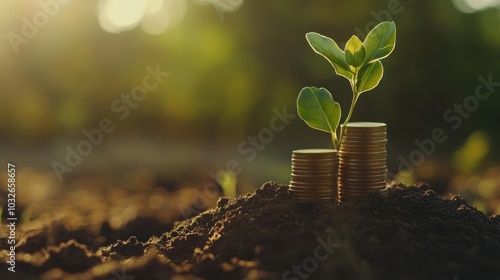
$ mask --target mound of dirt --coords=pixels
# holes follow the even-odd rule
[[[269,182],[254,192],[235,199],[220,198],[215,207],[189,219],[176,223],[171,230],[157,237],[153,236],[146,242],[140,242],[134,237],[95,250],[87,245],[73,240],[55,245],[45,246],[17,254],[18,273],[7,272],[5,245],[1,245],[1,279],[112,279],[121,280],[144,279],[400,279],[500,279],[500,216],[488,217],[457,196],[444,200],[423,183],[416,186],[392,185],[386,197],[374,194],[353,202],[338,206],[330,204],[301,204],[291,195],[287,186]]]

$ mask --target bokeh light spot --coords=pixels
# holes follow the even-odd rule
[[[484,10],[493,7],[499,7],[500,5],[500,0],[453,0],[453,3],[456,8],[460,11],[466,13],[472,13]]]
[[[98,7],[100,26],[106,31],[113,33],[117,33],[131,29],[139,24],[145,12],[149,6],[150,1],[136,0],[123,1],[115,0],[100,0]]]

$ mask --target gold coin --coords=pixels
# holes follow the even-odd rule
[[[339,163],[342,159],[342,161],[351,160],[386,160],[387,156],[385,150],[384,152],[380,152],[374,153],[375,152],[357,153],[351,153],[342,155],[339,159]]]
[[[355,176],[359,176],[357,175],[364,176],[379,175],[383,174],[386,175],[387,173],[387,169],[371,170],[361,170],[363,171],[357,170],[351,170],[339,169],[338,174],[338,175]]]
[[[363,169],[372,168],[380,169],[387,168],[386,165],[386,161],[378,160],[380,161],[363,161],[347,160],[342,162],[341,162],[338,167],[339,170],[359,169],[363,166]]]
[[[338,178],[338,182],[342,182],[361,181],[367,181],[372,182],[376,180],[380,181],[387,180],[387,178],[386,174],[373,175],[369,176],[363,175],[359,175],[355,176],[351,175],[344,175],[339,174]]]
[[[373,172],[375,173],[344,173],[338,174],[338,178],[356,179],[359,178],[363,179],[364,178],[368,179],[379,178],[385,178],[387,177],[387,173],[383,172],[377,172],[379,173]]]
[[[339,166],[339,170],[343,170],[345,168],[350,169],[348,168],[365,167],[369,167],[386,168],[386,160],[368,161],[351,160],[347,160],[342,162]]]
[[[338,161],[334,162],[292,162],[292,167],[297,167],[302,168],[309,167],[334,166],[338,164]]]
[[[318,173],[304,173],[300,174],[292,173],[292,176],[294,176],[298,178],[307,179],[317,179],[336,178],[338,173],[333,170],[329,170],[328,172]]]
[[[386,150],[382,151],[376,150],[375,151],[371,150],[354,150],[352,151],[341,151],[339,154],[339,160],[340,158],[353,157],[383,157],[385,158],[387,154],[387,152]]]
[[[338,188],[343,189],[354,189],[352,190],[358,189],[371,188],[375,188],[386,185],[386,181],[370,182],[365,183],[363,182],[359,182],[355,183],[353,182],[349,182],[339,181],[338,184]]]
[[[384,129],[355,129],[347,128],[345,131],[345,135],[344,133],[343,138],[346,137],[354,136],[354,137],[362,135],[374,135],[378,137],[382,136],[383,135],[387,136],[387,131]]]
[[[386,176],[379,176],[381,177],[373,178],[363,178],[343,177],[339,177],[338,182],[338,184],[369,184],[373,183],[384,182],[387,180]]]
[[[332,165],[337,164],[338,160],[339,159],[334,159],[336,160],[327,160],[329,161],[323,160],[325,161],[319,160],[293,160],[291,161],[292,165],[297,166],[307,166],[318,165],[320,166],[326,164],[328,165]]]
[[[386,168],[386,166],[382,166],[384,167],[376,168],[363,168],[355,169],[351,167],[349,169],[347,168],[339,168],[338,172],[339,176],[340,174],[344,175],[355,174],[361,174],[361,176],[365,176],[377,174],[379,175],[383,174],[387,174],[386,170],[385,172],[383,171],[387,169]]]
[[[355,147],[362,148],[371,147],[375,148],[379,147],[384,148],[387,146],[387,140],[374,140],[370,141],[360,140],[355,139],[349,140],[343,139],[341,142],[339,152],[343,150],[347,147]]]
[[[292,172],[308,172],[312,173],[317,172],[317,173],[326,172],[334,172],[339,169],[337,165],[333,165],[335,166],[329,166],[311,167],[298,167],[296,166],[292,167]]]
[[[337,179],[337,174],[329,173],[331,174],[321,175],[306,175],[292,174],[292,178],[296,178],[300,181],[305,180],[307,181],[312,180],[335,180],[336,177]],[[297,180],[293,180],[291,181],[295,181]]]
[[[309,187],[297,186],[291,185],[290,188],[292,190],[300,192],[328,192],[336,189],[336,185],[332,185],[323,187]]]
[[[382,164],[386,163],[386,157],[380,158],[381,157],[373,158],[366,158],[361,157],[357,158],[342,158],[339,162],[339,167],[348,165],[347,166],[359,164]]]
[[[352,154],[344,155],[339,159],[339,163],[341,161],[346,162],[344,161],[356,160],[360,161],[364,160],[368,161],[379,160],[386,160],[387,156],[383,154],[374,154],[376,153],[367,154],[369,153],[365,154],[360,153],[358,154]]]
[[[342,167],[338,169],[338,174],[360,173],[365,174],[380,173],[378,172],[383,173],[381,172],[387,173],[387,166],[368,168],[355,168],[346,166],[342,166]]]
[[[339,155],[339,160],[344,157],[345,157],[346,154],[354,154],[373,153],[378,153],[387,152],[387,150],[384,146],[384,148],[369,148],[363,147],[359,148],[353,147],[347,147],[344,149],[342,149],[343,153],[342,155]]]
[[[300,150],[295,150],[291,153],[294,155],[311,154],[332,154],[336,153],[336,150],[332,149],[298,149]]]
[[[313,158],[322,159],[326,159],[335,158],[337,154],[337,152],[330,154],[296,154],[292,155],[292,158],[301,159],[309,159]]]
[[[360,145],[356,146],[352,145],[350,146],[346,145],[341,148],[341,151],[344,153],[355,152],[361,153],[362,152],[382,152],[387,151],[385,144],[384,145],[372,146],[364,145]],[[339,153],[339,158],[341,157]]]
[[[364,185],[375,184],[373,185],[378,184],[377,185],[381,183],[385,184],[387,180],[385,176],[384,177],[374,178],[373,179],[369,178],[351,179],[340,177],[338,179],[338,184],[341,185],[354,186],[359,185],[366,186]]]
[[[378,136],[369,135],[357,136],[349,136],[345,135],[341,140],[341,142],[342,144],[355,142],[362,142],[368,144],[372,142],[385,141],[387,141],[387,137],[384,135],[383,137],[382,135]]]
[[[356,186],[350,185],[339,185],[339,187],[337,189],[340,191],[349,191],[353,192],[360,191],[362,192],[368,190],[379,190],[385,188],[386,184],[382,183],[378,183],[380,184],[373,185],[367,184],[369,185],[360,185]]]
[[[317,169],[312,170],[308,169],[293,169],[292,171],[292,175],[305,176],[312,176],[319,175],[323,176],[330,175],[334,176],[337,174],[338,170],[338,168],[330,168],[325,170]]]
[[[334,166],[338,164],[338,161],[334,162],[316,162],[313,161],[309,162],[294,162],[292,163],[292,167],[298,168],[313,167],[330,166]]]
[[[368,173],[387,172],[387,167],[385,166],[371,166],[373,167],[367,166],[369,167],[363,166],[342,166],[338,169],[338,173],[343,174],[348,174],[349,172],[360,173]]]
[[[367,161],[386,160],[387,156],[379,153],[377,156],[376,153],[372,152],[366,152],[366,155],[362,153],[355,153],[345,154],[340,157],[338,162],[349,161],[353,160],[356,161]]]
[[[349,186],[349,185],[353,186],[358,185],[362,185],[377,184],[381,183],[385,184],[386,182],[386,178],[384,177],[375,178],[371,179],[349,179],[341,177],[339,177],[338,182],[339,185],[345,185]]]
[[[385,188],[385,184],[383,185],[381,185],[383,184],[371,187],[364,186],[366,187],[363,187],[343,187],[339,187],[338,190],[340,192],[363,192],[375,190],[380,190]]]
[[[294,155],[293,154],[292,159],[307,160],[332,160],[336,158],[338,153],[336,152],[335,154],[331,155],[312,155],[304,156]]]
[[[333,157],[297,157],[293,156],[292,159],[292,160],[305,161],[334,161],[337,157],[337,155]]]
[[[295,150],[292,156],[292,159],[296,159],[313,160],[328,160],[335,159],[337,156],[337,151],[330,153],[304,153],[306,154],[295,153]]]
[[[323,169],[338,165],[338,162],[334,162],[336,163],[325,163],[321,164],[315,163],[298,163],[300,164],[294,163],[292,164],[292,168],[297,168],[301,169],[308,168],[323,168]]]
[[[319,183],[313,184],[295,183],[295,182],[292,184],[290,184],[290,188],[293,188],[299,190],[328,190],[334,188],[336,188],[337,184],[338,183],[334,182],[328,184],[324,183],[318,184]]]
[[[331,173],[336,173],[338,170],[338,166],[332,166],[334,167],[322,168],[298,168],[296,167],[292,168],[292,173],[299,174],[312,174]]]
[[[307,187],[309,186],[314,187],[312,186],[317,186],[321,187],[325,185],[333,185],[337,182],[336,178],[334,179],[314,180],[297,180],[297,178],[292,178],[293,186],[300,186]]]
[[[292,189],[298,191],[306,192],[307,191],[329,191],[335,189],[336,189],[336,184],[324,185],[320,186],[316,185],[317,186],[311,185],[310,186],[304,185],[296,185],[290,184],[289,187],[292,191]]]
[[[373,150],[377,151],[382,150],[386,150],[387,143],[367,143],[360,142],[356,143],[342,143],[341,146],[339,153],[340,155],[340,152],[352,151],[354,150],[359,151],[357,150],[364,151],[368,151]]]
[[[290,192],[295,196],[300,203],[313,202],[331,202],[336,200],[337,192],[338,151],[329,149],[309,149],[305,150],[299,150],[293,151],[291,160],[292,166],[292,173],[289,188]]]
[[[380,190],[385,188],[385,185],[377,185],[379,186],[371,187],[358,187],[354,188],[354,187],[349,188],[345,187],[340,187],[338,188],[338,192],[364,192],[374,190]]]
[[[328,176],[337,177],[338,171],[338,169],[333,169],[331,170],[326,170],[323,172],[316,172],[306,171],[302,172],[302,170],[292,170],[292,176],[320,176],[324,177]]]
[[[343,171],[339,171],[338,178],[342,177],[343,178],[366,178],[383,177],[385,178],[387,174],[386,172],[353,172]]]
[[[386,157],[380,158],[365,158],[359,157],[361,158],[343,158],[339,160],[339,167],[343,166],[347,166],[348,167],[352,165],[365,164],[373,165],[374,164],[378,165],[381,164],[385,164],[386,162]]]
[[[380,163],[384,163],[386,162],[386,158],[384,157],[382,158],[352,158],[354,159],[348,158],[341,158],[339,161],[339,166],[345,163],[348,163],[349,165],[356,164],[363,164]]]
[[[316,183],[312,182],[306,183],[300,182],[296,182],[292,181],[291,183],[290,181],[290,186],[295,188],[310,189],[330,188],[336,186],[336,182],[335,181],[329,182],[322,182]]]
[[[290,184],[292,187],[301,188],[329,188],[336,185],[336,180],[333,180],[329,182],[301,182],[291,181]]]
[[[349,131],[385,131],[387,130],[387,126],[385,123],[375,122],[350,122],[345,125],[346,134]],[[342,125],[342,128],[344,128],[344,125]]]
[[[327,170],[310,170],[306,171],[298,170],[292,170],[292,171],[291,175],[294,176],[294,175],[299,176],[335,176],[337,170],[333,169],[329,169]]]
[[[370,181],[362,182],[356,182],[339,179],[338,183],[337,184],[338,187],[355,188],[363,188],[367,187],[367,188],[380,186],[383,185],[385,186],[387,184],[387,180]]]
[[[336,187],[337,183],[336,182],[326,183],[299,183],[293,182],[295,183],[290,185],[291,188],[300,189],[305,189],[317,190],[324,189],[330,189]]]
[[[378,176],[380,177],[364,178],[342,177],[339,177],[338,182],[338,183],[345,184],[369,184],[382,182],[386,182],[387,179],[386,176]]]
[[[360,128],[358,129],[346,127],[344,136],[350,135],[363,134],[384,134],[388,132],[386,131],[388,130],[379,128],[375,129],[365,128]]]
[[[337,160],[299,160],[295,160],[296,159],[292,160],[292,162],[293,165],[301,165],[299,166],[305,165],[303,166],[310,165],[319,165],[330,164],[332,165],[337,163]]]
[[[368,140],[365,138],[359,140],[354,138],[358,138],[356,137],[350,138],[346,136],[341,139],[342,143],[359,144],[385,144],[388,142],[387,138],[385,138],[377,140],[372,139]],[[359,138],[361,138],[360,136]]]

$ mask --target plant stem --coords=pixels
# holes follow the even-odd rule
[[[336,132],[332,132],[331,134],[332,138],[332,141],[334,145],[335,150],[337,150],[338,151],[340,147],[339,148],[339,144],[340,144],[336,134]]]
[[[340,137],[338,148],[339,149],[340,149],[340,145],[343,137],[345,133],[346,125],[350,120],[351,117],[359,95],[356,88],[358,71],[355,71],[353,79],[351,82],[351,88],[353,93],[353,97],[350,108],[349,112],[341,128]]]

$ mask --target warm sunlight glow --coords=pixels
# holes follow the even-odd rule
[[[99,21],[103,29],[109,32],[116,33],[132,29],[139,24],[141,20],[151,1],[135,0],[124,1],[114,0],[101,0],[98,7],[99,17]]]
[[[188,0],[130,0],[126,1],[114,0],[99,0],[98,7],[98,17],[101,28],[106,31],[112,33],[118,33],[130,30],[140,25],[143,30],[150,34],[160,34],[181,21],[184,17],[186,12]],[[244,0],[193,0],[195,4],[210,5],[221,21],[224,19],[223,13],[235,11],[242,6]]]
[[[149,8],[141,23],[141,26],[144,31],[150,34],[156,35],[162,33],[172,26],[178,23],[183,19],[186,12],[187,4],[186,0],[168,0],[160,1],[162,5],[158,6],[157,5],[158,0],[152,0]]]
[[[495,7],[500,8],[500,0],[453,0],[453,2],[456,8],[462,12],[467,13],[472,13],[484,10],[490,8]]]

